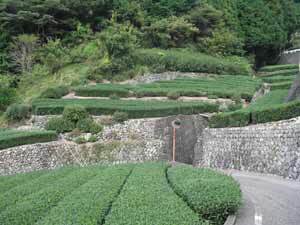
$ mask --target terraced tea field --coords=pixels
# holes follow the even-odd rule
[[[96,166],[84,168],[66,168],[48,172],[44,171],[5,177],[0,177],[0,218],[1,224],[10,225],[30,225],[34,224],[43,225],[63,224],[84,225],[112,224],[169,225],[222,225],[229,213],[234,213],[240,205],[241,197],[239,186],[232,178],[209,170],[199,169],[184,165],[171,167],[164,163],[147,163],[145,164],[133,164],[113,166]]]
[[[258,87],[260,86],[262,80],[246,76],[234,76],[226,75],[220,76],[213,76],[191,79],[193,78],[185,78],[167,81],[161,81],[149,84],[130,85],[114,84],[102,84],[85,86],[81,86],[74,89],[77,96],[94,97],[108,97],[114,95],[121,97],[135,96],[140,97],[166,96],[171,92],[175,92],[182,96],[214,96],[222,98],[230,98],[236,95],[240,95],[244,98],[250,100]]]
[[[129,114],[129,118],[136,118],[157,117],[181,114],[193,114],[210,112],[214,112],[218,111],[218,105],[202,102],[191,102],[169,101],[146,101],[112,100],[82,99],[39,99],[33,102],[33,108],[34,112],[38,115],[50,115],[61,114],[66,106],[72,105],[76,105],[84,107],[90,114],[95,115],[107,115],[112,114],[117,111],[125,112]]]
[[[23,131],[7,129],[1,129],[0,132],[0,150],[3,149],[16,146],[35,143],[48,142],[53,141],[57,139],[57,135],[55,132],[49,131]]]

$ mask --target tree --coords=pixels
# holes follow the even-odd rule
[[[38,46],[38,37],[34,35],[28,35],[24,34],[16,37],[15,37],[11,47],[11,56],[14,63],[16,65],[17,71],[24,73],[25,72],[30,72],[32,69],[34,62],[34,54]]]
[[[282,28],[279,21],[275,19],[277,17],[271,9],[265,4],[263,0],[239,0],[239,18],[241,26],[245,39],[245,46],[247,51],[256,55],[256,62],[257,66],[261,66],[267,61],[274,60],[278,54],[281,48],[285,46],[288,41],[288,35],[286,31]]]

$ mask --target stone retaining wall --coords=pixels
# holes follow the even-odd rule
[[[233,169],[280,175],[291,179],[300,180],[300,119],[294,119],[287,121],[257,125],[247,127],[237,128],[211,129],[205,129],[203,133],[203,145],[195,149],[196,155],[198,155],[200,159],[197,163],[198,166],[226,169]]]

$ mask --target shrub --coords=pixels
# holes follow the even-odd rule
[[[8,130],[0,132],[0,149],[3,149],[22,145],[38,143],[47,142],[53,141],[57,139],[57,135],[55,132],[47,131],[23,131],[11,130]]]
[[[97,136],[93,135],[89,137],[91,138],[88,139],[88,142],[97,142],[98,139]]]
[[[75,139],[75,143],[80,144],[84,144],[88,142],[84,137],[79,137]]]
[[[167,176],[172,186],[177,194],[187,201],[188,205],[199,214],[201,218],[208,220],[213,224],[224,224],[227,216],[236,213],[241,203],[242,197],[239,185],[233,178],[208,169],[195,169],[191,166],[182,165],[174,167],[168,169]]]
[[[96,74],[98,73],[91,72],[87,77],[88,80],[94,81],[98,83],[101,83],[103,80],[104,79],[102,75],[100,74]]]
[[[237,104],[241,104],[242,102],[242,100],[241,95],[237,94],[234,94],[231,98],[231,100],[235,102]]]
[[[247,75],[251,73],[251,68],[249,64],[246,60],[240,60],[228,58],[215,57],[201,53],[197,53],[189,51],[177,50],[145,49],[140,49],[136,51],[136,57],[135,61],[140,64],[150,66],[154,68],[158,65],[163,66],[165,71],[195,72],[209,73],[220,74],[243,75]]]
[[[75,128],[75,124],[70,121],[60,117],[56,117],[49,120],[46,125],[46,129],[48,130],[52,130],[57,132],[58,133],[63,133],[72,131]]]
[[[209,124],[211,128],[215,128],[232,127],[237,127],[246,126],[249,124],[250,120],[250,112],[248,112],[240,110],[240,111],[224,113],[220,113],[213,116],[212,117],[210,120]]]
[[[5,110],[7,106],[8,106],[14,102],[16,98],[16,93],[15,89],[3,87],[0,87],[0,111]]]
[[[285,65],[274,65],[262,67],[260,70],[260,72],[274,72],[280,70],[296,69],[300,68],[299,67],[298,65],[294,64],[289,64]]]
[[[214,112],[218,111],[218,105],[209,103],[201,102],[189,102],[161,101],[156,101],[124,100],[115,100],[73,99],[36,99],[33,103],[33,108],[34,112],[38,115],[55,115],[62,114],[66,106],[73,105],[80,105],[83,107],[85,107],[88,112],[93,115],[111,115],[117,111],[126,112],[130,118],[136,118],[159,117],[167,116],[172,115],[183,114],[187,115],[208,112]]]
[[[166,178],[166,173],[167,165],[162,163],[147,163],[138,165],[134,168],[132,173],[125,184],[119,197],[114,201],[110,212],[106,218],[106,223],[112,225],[144,224],[182,225],[208,225],[198,215],[191,210],[184,201],[175,194],[169,185]]]
[[[114,113],[113,116],[113,121],[118,123],[122,123],[126,121],[127,119],[128,121],[128,114],[124,112],[118,112],[118,111]]]
[[[120,98],[118,95],[114,94],[112,95],[111,95],[108,97],[112,100],[119,100]]]
[[[87,118],[88,116],[88,114],[85,108],[81,106],[78,106],[75,105],[71,106],[66,106],[64,109],[63,114],[63,118],[68,121],[76,124],[79,121]]]
[[[288,103],[275,106],[264,109],[260,109],[254,110],[253,109],[251,118],[253,124],[264,123],[273,121],[277,121],[289,119],[300,116],[300,102],[296,101],[294,102]]]
[[[5,114],[6,118],[11,121],[19,121],[30,118],[31,114],[31,107],[27,105],[21,104],[14,104],[10,106],[9,106],[6,111]]]
[[[79,120],[76,125],[76,126],[79,130],[83,132],[97,134],[95,133],[100,133],[103,129],[103,127],[99,124],[98,124],[91,118],[84,118],[86,119]]]
[[[74,89],[74,90],[77,96],[92,97],[108,97],[112,95],[115,95],[119,97],[128,97],[130,91],[120,85],[104,84],[97,84],[99,85],[81,86]]]
[[[180,93],[175,91],[171,91],[167,93],[167,97],[172,100],[178,100],[180,97]]]
[[[69,92],[69,90],[67,86],[58,86],[60,87],[49,88],[42,93],[40,97],[42,98],[46,98],[59,99],[68,94]]]

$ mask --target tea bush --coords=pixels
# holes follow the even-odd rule
[[[189,206],[203,218],[210,221],[214,225],[224,224],[227,216],[236,213],[241,203],[242,197],[239,185],[233,178],[208,169],[194,169],[193,167],[184,165],[170,168],[169,167],[167,175],[172,186],[177,194],[187,201]]]
[[[38,143],[47,142],[53,141],[57,139],[57,135],[56,132],[48,131],[28,131],[8,130],[3,130],[5,131],[0,131],[0,150],[3,149],[22,145]]]

